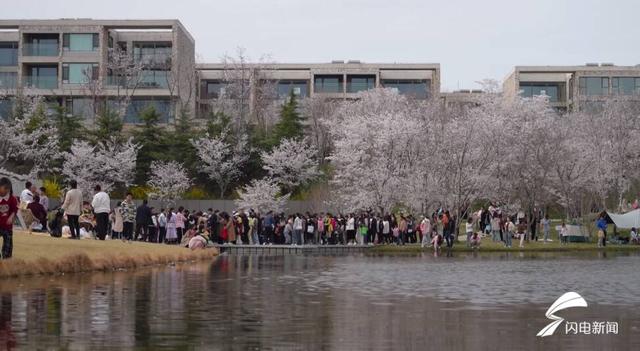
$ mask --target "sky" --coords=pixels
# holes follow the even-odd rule
[[[640,0],[528,0],[466,0],[247,0],[149,0],[0,0],[0,19],[92,18],[97,19],[179,19],[196,40],[196,51],[199,62],[219,62],[225,54],[233,55],[240,46],[254,60],[267,56],[271,61],[284,63],[299,62],[318,63],[351,59],[366,62],[440,63],[442,91],[478,88],[475,82],[488,77],[502,81],[516,65],[582,65],[588,62],[612,62],[618,65],[640,65],[640,27],[638,23]]]

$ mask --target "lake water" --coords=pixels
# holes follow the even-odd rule
[[[576,255],[560,254],[484,254],[434,257],[429,254],[415,255],[281,256],[223,256],[210,263],[173,266],[134,271],[4,280],[0,281],[0,349],[98,349],[326,350],[640,350],[640,255],[592,253]],[[573,308],[557,313],[570,321],[616,321],[619,327],[618,334],[600,335],[566,335],[563,324],[552,337],[536,338],[537,332],[550,322],[544,315],[548,307],[566,291],[578,291],[590,305],[586,308]]]

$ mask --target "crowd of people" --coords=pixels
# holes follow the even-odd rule
[[[3,177],[0,181],[0,233],[4,239],[2,253],[5,258],[11,257],[12,245],[11,230],[15,214],[20,213],[25,217],[31,216],[30,228],[50,233],[58,238],[66,234],[70,239],[93,238],[100,240],[112,239],[181,245],[194,249],[206,247],[209,243],[224,245],[271,245],[275,244],[294,245],[374,245],[385,244],[402,245],[414,243],[437,250],[444,246],[451,248],[458,239],[458,233],[463,231],[466,245],[472,248],[480,248],[483,236],[510,248],[515,240],[519,247],[524,247],[526,242],[541,239],[545,243],[551,240],[551,221],[548,215],[536,210],[528,214],[521,211],[510,214],[496,206],[491,205],[473,213],[467,213],[460,222],[449,210],[441,208],[426,216],[417,216],[401,213],[376,213],[372,211],[344,214],[320,213],[301,213],[289,214],[269,212],[262,214],[252,210],[240,210],[230,213],[209,208],[205,211],[189,210],[182,207],[154,208],[145,199],[137,206],[131,193],[127,193],[124,199],[113,206],[109,196],[98,184],[94,188],[94,194],[91,202],[85,201],[76,181],[71,180],[61,206],[53,211],[53,218],[48,222],[49,202],[45,188],[38,189],[30,182],[26,183],[18,201],[14,198],[11,182]],[[607,223],[601,215],[596,223],[598,230],[598,245],[604,246],[606,242]],[[558,228],[558,240],[564,244],[569,234],[564,221]],[[639,242],[637,231],[633,228],[631,241]]]

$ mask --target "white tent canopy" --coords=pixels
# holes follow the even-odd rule
[[[624,214],[616,214],[608,212],[607,213],[611,219],[615,224],[619,228],[627,229],[634,228],[640,228],[640,209],[637,209]]]

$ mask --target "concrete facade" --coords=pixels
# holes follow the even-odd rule
[[[380,87],[389,87],[398,89],[401,94],[405,93],[417,98],[437,98],[440,93],[440,64],[403,64],[363,63],[359,61],[334,61],[330,63],[294,64],[248,64],[240,66],[221,64],[197,64],[196,68],[199,82],[198,102],[200,114],[206,113],[206,107],[223,93],[225,84],[228,84],[230,70],[246,70],[247,74],[235,76],[240,78],[247,77],[250,94],[249,101],[255,101],[256,80],[272,82],[276,94],[275,98],[283,98],[291,92],[300,97],[309,97],[317,95],[333,99],[353,99],[359,91]]]
[[[516,66],[503,83],[503,91],[506,98],[513,98],[520,94],[524,96],[539,95],[543,92],[550,97],[552,106],[562,111],[580,110],[601,105],[603,101],[612,96],[623,96],[640,100],[640,65],[632,66],[618,66],[608,63],[590,63],[583,66]]]
[[[0,20],[0,44],[17,43],[17,62],[13,65],[0,65],[0,72],[15,72],[15,80],[13,84],[0,80],[0,87],[6,95],[16,94],[20,91],[25,94],[42,96],[52,103],[66,106],[75,113],[82,110],[80,103],[84,106],[91,99],[94,107],[96,100],[105,101],[126,91],[127,97],[141,105],[146,101],[153,101],[170,107],[163,111],[167,120],[171,120],[179,108],[195,109],[195,97],[191,87],[195,84],[193,75],[183,72],[194,72],[195,52],[195,41],[178,20],[113,20],[61,19],[57,20]],[[126,78],[127,84],[115,71],[111,56],[115,54],[116,47],[132,56],[132,65],[139,65],[137,77]],[[166,56],[160,65],[148,62],[162,55]],[[83,66],[82,73],[87,76],[78,81],[78,72]],[[43,71],[46,75],[34,74]],[[87,120],[88,125],[93,121]]]

